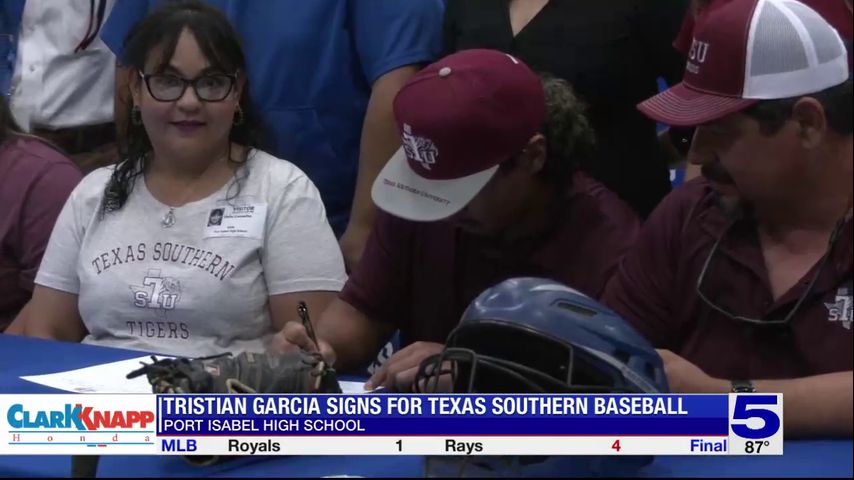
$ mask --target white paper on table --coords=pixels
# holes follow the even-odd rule
[[[151,355],[137,358],[102,364],[84,368],[47,374],[19,377],[23,380],[74,393],[152,393],[152,388],[144,374],[133,379],[126,379],[127,374],[142,367],[142,362],[151,363]],[[170,357],[157,356],[158,359]]]
[[[342,393],[349,394],[365,393],[369,393],[369,391],[364,390],[364,386],[365,382],[343,381],[339,381],[339,384],[342,390]]]
[[[152,393],[152,388],[144,374],[133,379],[127,379],[126,375],[142,366],[142,362],[151,363],[151,356],[145,356],[126,360],[102,364],[74,370],[38,375],[19,377],[24,380],[65,391],[77,393]],[[349,394],[366,393],[364,389],[364,382],[339,381],[342,391]],[[171,357],[158,356],[158,359]]]

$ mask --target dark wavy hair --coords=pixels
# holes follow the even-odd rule
[[[125,39],[122,61],[124,66],[143,72],[150,53],[160,47],[160,58],[156,71],[163,71],[169,65],[181,33],[186,29],[193,34],[203,54],[212,67],[229,73],[238,71],[246,78],[246,62],[241,40],[226,16],[219,10],[199,0],[175,0],[162,4],[134,26]],[[132,190],[135,178],[145,172],[151,159],[152,145],[144,127],[133,123],[132,97],[128,94],[127,117],[127,134],[119,142],[123,161],[117,165],[105,189],[102,213],[117,211],[123,207]],[[244,120],[232,126],[229,137],[229,149],[232,142],[249,147],[262,148],[263,128],[253,108],[247,79],[241,97],[240,104]],[[245,176],[236,175],[235,182],[239,194],[240,182]],[[229,150],[228,161],[240,164],[239,160],[232,158]]]
[[[567,190],[571,183],[571,177],[574,172],[590,165],[596,141],[594,132],[586,115],[587,106],[576,95],[570,83],[547,72],[538,72],[544,90],[546,105],[546,119],[540,130],[546,140],[546,160],[538,177],[561,194]],[[508,171],[515,167],[518,160],[518,155],[500,165],[500,171]]]
[[[590,164],[592,159],[596,141],[594,131],[587,116],[587,105],[576,96],[574,89],[569,82],[542,71],[540,75],[545,94],[547,109],[547,118],[542,131],[547,140],[547,159],[540,176],[551,181],[560,193],[568,187],[573,172]]]

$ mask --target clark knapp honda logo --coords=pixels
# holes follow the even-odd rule
[[[710,43],[693,39],[689,53],[686,68],[690,73],[697,74],[699,73],[700,67],[705,61],[710,47]]]
[[[408,124],[404,124],[403,141],[403,146],[407,157],[418,162],[427,170],[431,170],[431,166],[437,162],[438,150],[434,143],[429,139],[417,136],[412,134],[411,128]]]
[[[851,329],[852,315],[852,286],[838,288],[834,303],[825,303],[825,306],[828,310],[828,321],[833,322],[839,322],[842,327],[849,330]]]

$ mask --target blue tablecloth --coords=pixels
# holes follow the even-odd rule
[[[415,456],[323,456],[239,458],[216,466],[200,468],[191,466],[178,456],[103,456],[99,468],[99,476],[122,477],[126,476],[159,477],[177,476],[216,477],[248,476],[253,477],[313,477],[333,475],[368,476],[372,477],[423,476],[425,471],[425,458]],[[784,446],[785,455],[762,457],[717,457],[661,456],[639,472],[642,477],[784,477],[852,477],[852,442],[848,440],[810,440],[806,441],[787,441]],[[142,356],[141,352],[0,335],[0,393],[57,393],[53,389],[21,380],[20,376],[55,372]],[[68,476],[70,471],[70,456],[0,456],[0,477]],[[571,476],[572,472],[566,470],[566,463],[556,459],[515,472],[525,475],[550,475]]]

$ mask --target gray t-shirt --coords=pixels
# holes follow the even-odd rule
[[[325,209],[315,185],[295,165],[254,149],[235,178],[210,197],[174,209],[174,224],[165,228],[169,207],[155,199],[147,189],[143,176],[138,176],[126,204],[118,211],[100,215],[103,191],[113,170],[111,166],[91,172],[75,189],[60,214],[34,283],[78,295],[79,312],[89,333],[83,342],[150,351],[168,355],[199,356],[226,352],[263,351],[274,333],[269,312],[268,296],[303,291],[340,291],[346,279],[342,255],[335,237],[327,221]]]

